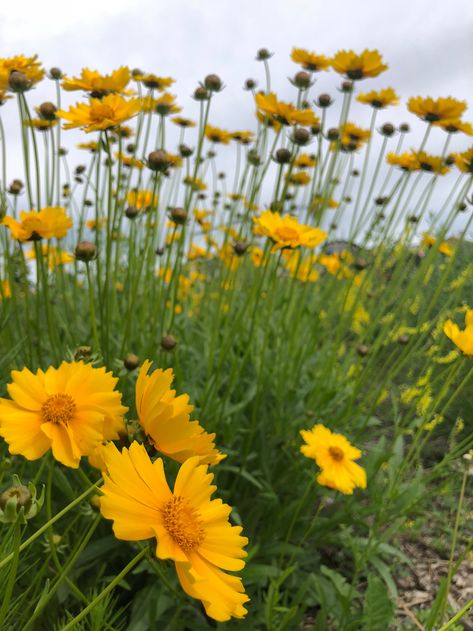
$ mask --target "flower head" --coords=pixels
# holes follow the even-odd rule
[[[293,47],[291,54],[291,59],[296,63],[301,65],[304,70],[311,72],[315,72],[329,69],[330,65],[330,59],[323,55],[314,53],[301,48]]]
[[[232,138],[232,134],[225,130],[215,127],[206,124],[205,131],[205,135],[207,139],[214,143],[228,144]]]
[[[20,211],[20,221],[8,216],[4,217],[3,222],[10,230],[12,238],[21,241],[35,240],[43,238],[47,239],[64,237],[72,226],[72,221],[70,217],[66,215],[65,209],[61,207],[47,207],[42,209],[38,212],[34,211],[28,212]]]
[[[151,89],[155,89],[159,91],[163,91],[170,86],[176,81],[172,78],[168,77],[160,77],[156,75],[152,74],[134,74],[134,80],[142,83],[147,87]]]
[[[443,330],[446,336],[467,356],[473,356],[473,309],[467,309],[465,316],[465,329],[461,330],[459,328],[451,319],[447,320],[444,325]]]
[[[459,170],[465,173],[473,173],[473,146],[470,149],[462,153],[458,153],[454,155],[455,164]]]
[[[258,93],[255,97],[255,101],[259,112],[263,115],[283,125],[290,125],[313,126],[318,124],[319,120],[312,110],[308,109],[298,109],[295,105],[278,100],[277,96],[273,93],[266,94]]]
[[[69,79],[65,77],[62,84],[62,88],[67,91],[71,91],[82,90],[90,93],[92,97],[100,98],[109,94],[114,93],[125,95],[131,93],[125,89],[131,78],[129,67],[120,67],[109,75],[102,75],[97,71],[83,68],[79,77],[73,77]]]
[[[127,203],[131,206],[135,207],[139,210],[144,209],[148,209],[158,203],[158,199],[156,195],[154,195],[152,191],[148,190],[132,190],[127,193]]]
[[[172,369],[163,370],[158,368],[150,374],[151,361],[146,360],[141,367],[136,384],[136,405],[139,421],[154,447],[160,452],[179,462],[183,462],[191,456],[198,456],[200,462],[207,464],[218,464],[225,456],[216,449],[214,444],[215,434],[208,434],[197,421],[190,421],[190,414],[194,408],[189,403],[189,395],[181,395],[176,397],[176,392],[170,388],[174,376]]]
[[[262,213],[259,217],[253,217],[255,234],[269,237],[274,242],[273,251],[285,248],[295,248],[302,246],[310,248],[314,248],[325,240],[327,235],[324,231],[305,224],[300,224],[296,218],[290,215],[281,216],[279,213],[268,210]]]
[[[26,57],[22,55],[0,59],[0,90],[5,91],[9,90],[9,84],[10,74],[14,71],[20,72],[25,75],[26,79],[33,85],[37,83],[43,79],[45,72],[38,60],[38,56]]]
[[[387,88],[379,91],[374,90],[366,93],[360,93],[357,97],[357,101],[364,104],[368,104],[375,109],[383,109],[391,105],[399,105],[399,98],[394,89],[392,88]]]
[[[114,389],[118,380],[103,368],[95,368],[81,361],[69,363],[63,362],[58,368],[50,367],[45,371],[38,369],[35,375],[26,368],[12,371],[12,382],[6,386],[11,399],[0,399],[0,434],[8,444],[10,453],[23,455],[30,460],[38,459],[51,448],[54,457],[66,466],[78,468],[81,456],[91,455],[103,440],[117,439],[124,426],[122,418],[127,409],[121,405],[121,394]]]
[[[199,457],[191,457],[180,467],[172,492],[167,484],[162,460],[151,461],[143,445],[133,442],[129,449],[124,448],[120,453],[112,443],[104,448],[104,458],[107,469],[100,506],[103,517],[113,520],[114,535],[120,539],[133,541],[157,538],[156,556],[160,559],[174,561],[177,574],[182,587],[189,596],[201,600],[208,616],[219,621],[226,621],[232,617],[241,618],[247,613],[244,604],[248,601],[241,579],[223,570],[238,571],[244,569],[246,552],[242,549],[249,541],[241,535],[242,527],[231,525],[228,518],[232,508],[218,499],[210,499],[217,487],[212,485],[213,475],[208,473],[207,467],[199,464]]]
[[[306,457],[314,459],[321,471],[317,478],[319,484],[338,490],[345,494],[352,494],[355,487],[366,488],[367,483],[365,470],[354,461],[360,458],[362,454],[360,450],[352,446],[348,440],[341,434],[333,433],[322,424],[317,424],[310,430],[301,430],[301,435],[306,444],[302,445],[300,450]]]
[[[78,103],[74,106],[70,107],[69,111],[59,110],[56,114],[67,121],[64,125],[65,129],[80,127],[87,132],[106,130],[117,126],[137,114],[140,108],[140,103],[139,99],[131,99],[127,100],[117,94],[110,94],[101,99],[91,98],[89,103]]]
[[[345,75],[352,80],[358,80],[370,77],[376,77],[389,67],[383,63],[381,54],[376,50],[369,50],[365,49],[360,55],[351,50],[348,51],[344,50],[337,52],[331,61],[332,68],[338,73]]]
[[[447,119],[455,119],[461,117],[467,107],[466,102],[450,97],[433,99],[432,97],[422,97],[418,96],[409,98],[407,105],[408,110],[423,120],[430,123],[441,121]]]

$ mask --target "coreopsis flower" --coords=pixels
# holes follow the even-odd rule
[[[436,156],[428,154],[422,151],[416,153],[416,158],[419,165],[420,170],[428,172],[432,172],[439,175],[443,175],[449,172],[449,167],[445,163],[444,159],[440,156]]]
[[[87,132],[107,130],[117,126],[136,115],[140,109],[140,100],[135,98],[129,99],[128,100],[117,94],[110,94],[101,99],[91,98],[88,103],[77,103],[75,106],[71,106],[68,111],[60,110],[57,112],[57,116],[69,121],[63,125],[65,129],[69,129],[78,127],[82,128]]]
[[[285,248],[296,248],[302,246],[312,249],[321,243],[326,239],[327,235],[324,231],[305,224],[300,224],[296,218],[290,215],[281,216],[279,213],[268,210],[262,213],[259,217],[253,217],[254,227],[254,233],[261,236],[266,236],[272,240],[274,244],[272,250],[273,252]]]
[[[346,494],[352,494],[355,488],[359,487],[363,489],[367,487],[366,473],[364,469],[354,461],[359,459],[362,455],[361,451],[354,447],[350,443],[343,435],[331,432],[328,428],[321,424],[317,424],[310,430],[301,430],[300,433],[306,444],[301,446],[300,451],[308,458],[314,459],[321,471],[317,478],[318,483]]]
[[[304,171],[300,171],[300,172],[288,174],[286,175],[286,179],[288,183],[294,186],[305,186],[309,184],[312,178]]]
[[[47,207],[42,209],[38,212],[34,211],[28,212],[20,211],[20,221],[8,216],[4,217],[2,223],[9,228],[12,238],[22,242],[31,240],[58,238],[64,237],[72,226],[72,219],[66,215],[65,209],[61,207]]]
[[[11,298],[12,294],[11,285],[8,279],[5,279],[0,281],[0,300],[8,298]]]
[[[178,126],[184,128],[196,127],[196,122],[190,119],[179,116],[176,116],[171,119],[171,123],[172,122]]]
[[[374,90],[366,93],[360,93],[357,97],[357,101],[364,104],[368,104],[375,109],[383,109],[389,106],[399,104],[399,98],[394,89],[391,87],[377,91]]]
[[[318,258],[318,263],[324,267],[327,271],[329,273],[333,275],[337,275],[342,265],[340,257],[336,254],[320,255]]]
[[[13,98],[13,96],[8,94],[5,89],[0,89],[0,106],[4,105],[6,102],[8,100],[12,98]]]
[[[461,132],[469,136],[473,136],[473,125],[470,123],[462,120],[458,118],[452,118],[450,119],[443,119],[439,121],[433,123],[432,122],[433,126],[439,127],[448,133],[456,133]]]
[[[407,105],[408,110],[423,120],[432,123],[447,119],[456,119],[461,117],[467,107],[466,102],[458,100],[452,97],[441,97],[434,99],[430,97],[422,97],[418,96],[409,98]]]
[[[199,461],[204,464],[218,464],[225,456],[216,449],[214,443],[215,434],[208,434],[197,421],[190,421],[190,414],[194,408],[189,403],[189,395],[181,395],[176,397],[176,392],[170,388],[174,376],[172,369],[163,370],[159,368],[148,374],[152,361],[146,360],[141,367],[136,384],[136,408],[140,424],[153,445],[160,452],[179,462],[183,462],[191,456],[198,456]]]
[[[0,90],[4,91],[8,91],[10,88],[9,82],[10,78],[10,74],[14,71],[21,72],[26,78],[29,83],[33,86],[42,80],[45,74],[45,70],[41,66],[41,62],[38,61],[38,56],[26,57],[22,55],[18,55],[10,58],[4,58],[0,59]]]
[[[51,129],[57,125],[58,121],[56,120],[48,120],[40,118],[35,118],[24,121],[25,125],[33,128],[39,131],[47,131]]]
[[[251,246],[250,251],[250,257],[253,264],[257,268],[261,266],[263,262],[264,256],[264,252],[260,247],[256,246]]]
[[[152,191],[146,190],[132,190],[127,193],[127,203],[132,206],[140,210],[144,209],[148,209],[158,203],[158,197],[154,195]]]
[[[242,258],[235,253],[234,249],[230,243],[226,243],[219,249],[218,253],[218,257],[230,271],[234,271],[240,267],[243,261]]]
[[[90,230],[92,231],[96,231],[101,230],[105,228],[107,223],[107,218],[105,217],[100,217],[97,219],[90,219],[85,222],[86,227]]]
[[[204,248],[193,243],[192,243],[189,249],[188,254],[188,261],[192,261],[196,260],[200,258],[206,258],[207,256],[207,250]]]
[[[348,51],[344,50],[337,52],[331,61],[332,68],[338,73],[346,76],[353,81],[371,77],[376,77],[384,71],[388,69],[387,65],[383,63],[382,57],[379,51],[365,49],[360,55],[351,50]]]
[[[183,180],[184,185],[190,186],[194,191],[203,191],[207,189],[207,185],[199,178],[194,178],[190,176],[186,176]]]
[[[125,90],[131,78],[129,67],[121,67],[107,75],[102,75],[97,71],[83,68],[79,77],[65,78],[62,83],[62,88],[67,91],[74,91],[81,90],[90,93],[92,97],[100,98],[109,94],[114,93],[124,95],[130,94],[130,90]]]
[[[387,163],[393,166],[397,166],[405,171],[414,171],[419,170],[420,166],[416,154],[413,152],[406,152],[402,154],[396,154],[392,152],[387,154],[386,159]]]
[[[454,158],[456,167],[461,171],[465,173],[473,173],[473,147],[468,150],[462,153],[455,154]]]
[[[206,124],[205,131],[205,135],[207,139],[214,143],[228,144],[232,138],[232,134],[225,130],[215,127]]]
[[[166,116],[172,113],[176,113],[181,112],[182,108],[176,104],[176,96],[166,92],[157,98],[153,99],[154,103],[154,110],[162,116]]]
[[[467,309],[465,313],[465,329],[460,330],[457,324],[456,324],[450,319],[445,322],[443,329],[446,336],[467,356],[473,356],[473,309]]]
[[[291,54],[291,60],[302,66],[303,69],[312,72],[325,71],[330,68],[330,59],[323,55],[314,53],[301,48],[293,47]]]
[[[248,542],[246,537],[241,536],[242,527],[230,525],[229,518],[231,507],[211,497],[216,488],[212,483],[213,477],[197,457],[190,458],[180,467],[172,492],[167,484],[162,459],[151,461],[143,445],[134,442],[120,453],[113,443],[104,448],[104,458],[107,468],[102,489],[103,495],[100,500],[100,509],[103,516],[113,521],[113,532],[118,539],[136,541],[157,538],[156,558],[174,561],[178,578],[183,589],[189,596],[201,600],[208,616],[219,621],[226,621],[232,617],[241,618],[247,613],[244,605],[248,600],[241,579],[224,571],[239,571],[243,569],[246,553],[243,549]]]
[[[317,162],[316,156],[302,153],[295,159],[294,164],[295,168],[303,169],[312,168],[316,166]]]
[[[346,122],[343,126],[341,130],[341,142],[342,146],[348,147],[354,144],[354,148],[357,149],[361,148],[370,138],[371,134],[370,130],[364,129],[359,127],[355,124],[351,122]]]
[[[155,89],[159,91],[163,91],[170,86],[176,81],[172,78],[168,77],[160,77],[156,75],[152,74],[134,74],[133,79],[151,89]]]
[[[303,283],[310,282],[316,282],[320,275],[314,267],[317,258],[312,255],[308,257],[301,258],[300,251],[286,250],[287,255],[286,256],[285,266],[288,271],[291,278],[295,278]]]
[[[115,155],[116,159],[120,161],[124,166],[131,169],[132,168],[143,169],[145,165],[143,161],[133,157],[125,154],[122,152],[116,152]]]
[[[40,369],[34,374],[26,368],[11,373],[12,382],[6,386],[11,399],[0,399],[0,435],[8,442],[10,454],[20,454],[31,460],[38,459],[51,449],[55,459],[69,467],[78,468],[81,457],[92,454],[102,441],[117,439],[123,430],[123,415],[128,409],[121,405],[121,394],[114,389],[118,379],[104,369],[80,362],[64,362],[57,368],[51,366],[45,371]]]
[[[89,151],[92,153],[96,153],[99,147],[98,143],[94,141],[89,142],[77,144],[77,148],[80,149]]]
[[[74,262],[75,260],[74,256],[68,252],[59,249],[48,244],[42,244],[41,251],[42,256],[46,258],[49,270],[53,271],[59,266]],[[36,259],[36,252],[34,248],[26,253],[26,257],[29,259]]]
[[[277,100],[277,96],[273,93],[266,94],[258,93],[255,97],[255,101],[259,111],[264,115],[274,119],[277,122],[283,125],[315,126],[319,123],[319,119],[311,109],[299,109],[292,104]]]
[[[312,201],[310,208],[312,211],[316,211],[327,208],[334,209],[338,208],[341,205],[334,198],[330,197],[331,198],[326,198],[320,195],[315,195]]]
[[[242,145],[246,145],[251,144],[254,140],[255,135],[253,132],[246,130],[242,131],[231,132],[231,138]]]

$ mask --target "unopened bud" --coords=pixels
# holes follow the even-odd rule
[[[78,260],[85,262],[89,262],[95,258],[97,253],[97,249],[94,243],[87,241],[80,241],[76,246],[75,251],[75,255]]]
[[[177,343],[177,342],[174,336],[170,335],[164,335],[161,339],[160,343],[161,347],[164,351],[172,351],[175,347]]]
[[[128,354],[127,354],[124,360],[124,365],[127,370],[131,371],[135,369],[139,366],[140,360],[139,362],[139,358],[136,354],[130,353]]]
[[[180,225],[184,225],[186,222],[188,217],[188,213],[187,212],[184,208],[176,207],[177,208],[172,208],[170,211],[170,218],[175,224]]]
[[[204,82],[205,87],[212,92],[218,92],[222,90],[223,86],[222,82],[219,76],[215,74],[210,74],[205,77]]]

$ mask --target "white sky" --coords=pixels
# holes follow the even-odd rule
[[[249,94],[241,89],[246,77],[256,77],[263,85],[263,66],[254,60],[256,49],[265,46],[276,54],[271,61],[274,86],[281,98],[291,99],[295,91],[286,79],[299,69],[289,58],[291,47],[298,46],[329,55],[343,48],[379,48],[390,68],[378,78],[363,82],[363,90],[394,86],[405,102],[411,95],[452,96],[472,102],[473,70],[473,0],[294,0],[81,0],[77,1],[51,0],[0,0],[0,56],[38,53],[46,68],[58,66],[69,75],[77,74],[84,65],[106,73],[122,64],[178,79],[171,91],[177,95],[184,114],[196,119],[198,106],[190,97],[198,81],[211,72],[219,73],[227,87],[215,100],[210,122],[228,129],[254,129],[254,107]],[[17,111],[10,102],[0,111],[5,118],[9,145],[9,161],[19,158]],[[408,120],[415,129],[408,147],[414,145],[424,128],[402,106],[383,111],[379,120],[397,122]],[[334,73],[321,73],[312,95],[328,91],[341,100],[335,89],[340,80]],[[42,86],[28,97],[32,106],[53,97],[53,83],[46,80]],[[354,110],[356,121],[367,126],[370,112],[368,107]],[[439,129],[427,149],[439,150],[445,137]],[[457,137],[453,148],[465,149],[473,144],[473,139]],[[466,112],[466,120],[473,120],[473,113]],[[17,175],[9,166],[9,178]],[[79,101],[80,93],[74,93],[72,98]]]

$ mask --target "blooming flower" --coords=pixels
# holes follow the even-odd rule
[[[459,327],[451,320],[447,320],[444,325],[443,330],[446,336],[467,356],[473,356],[473,309],[467,309],[465,316],[465,329],[460,331]]]
[[[302,445],[300,449],[306,457],[314,459],[321,471],[317,478],[319,484],[338,490],[345,494],[352,494],[355,487],[366,488],[367,483],[365,470],[354,461],[360,458],[362,454],[360,450],[352,446],[348,440],[341,434],[333,433],[322,424],[317,424],[310,430],[301,430],[301,435],[306,444]]]
[[[75,259],[73,255],[65,251],[59,250],[55,247],[48,244],[43,244],[41,248],[41,254],[47,259],[49,271],[53,271],[57,266],[74,262]],[[30,259],[36,259],[36,253],[34,248],[26,253],[26,257]]]
[[[283,102],[278,100],[277,96],[273,93],[266,94],[258,93],[255,97],[255,101],[258,108],[261,113],[275,120],[279,123],[285,125],[290,125],[313,126],[318,124],[319,120],[312,110],[308,109],[304,109],[300,110],[290,103]]]
[[[454,155],[455,164],[459,170],[465,173],[473,173],[473,147],[468,150],[462,153],[458,153]]]
[[[68,363],[63,361],[59,368],[49,367],[45,372],[39,368],[35,374],[26,368],[11,373],[12,382],[6,386],[11,399],[0,399],[0,434],[8,443],[10,453],[23,455],[30,460],[38,459],[51,448],[54,457],[66,466],[75,468],[79,466],[81,456],[92,454],[102,441],[117,439],[124,426],[122,418],[127,409],[121,405],[121,394],[114,389],[118,380],[103,368],[96,368],[80,361]]]
[[[469,136],[473,136],[473,125],[470,123],[462,120],[458,118],[453,118],[449,119],[445,119],[432,123],[433,125],[441,128],[448,133],[454,133],[461,132]]]
[[[301,246],[313,248],[323,242],[328,237],[326,233],[318,228],[299,223],[296,218],[290,215],[281,216],[279,213],[268,210],[262,213],[259,217],[253,217],[255,234],[269,237],[274,242],[273,251],[285,248],[295,248]]]
[[[409,111],[416,115],[423,120],[432,123],[447,119],[455,119],[461,117],[467,106],[466,102],[450,97],[434,99],[430,97],[419,97],[411,97],[408,101],[407,106]]]
[[[175,81],[173,78],[167,77],[159,77],[153,74],[135,74],[133,77],[135,81],[143,83],[147,87],[151,89],[157,89],[158,91],[162,91],[171,86]]]
[[[64,208],[60,207],[47,207],[42,209],[38,212],[34,211],[28,212],[20,211],[20,221],[8,216],[4,217],[3,222],[10,230],[12,238],[21,241],[35,240],[43,238],[47,239],[64,237],[72,226],[72,222],[71,218],[67,216]]]
[[[375,77],[387,69],[387,65],[383,63],[381,54],[376,50],[369,50],[365,49],[361,54],[357,54],[351,50],[341,50],[332,58],[331,63],[332,67],[337,73],[345,75],[352,80],[358,80],[370,77]]]
[[[73,77],[69,79],[65,77],[62,84],[62,88],[67,91],[71,91],[82,90],[90,93],[92,97],[100,98],[109,94],[114,93],[125,95],[131,93],[125,89],[131,78],[129,67],[120,67],[109,75],[101,75],[98,71],[82,68],[80,77]]]
[[[323,70],[328,70],[330,66],[330,59],[323,55],[314,53],[301,48],[293,47],[291,54],[291,59],[296,63],[301,65],[303,69],[311,72],[315,72]]]
[[[124,448],[120,454],[113,443],[104,448],[104,458],[107,468],[102,489],[104,495],[100,501],[100,509],[105,518],[113,520],[113,530],[118,539],[137,541],[156,537],[157,542],[156,555],[158,559],[174,561],[177,574],[182,587],[189,596],[201,600],[208,616],[218,621],[226,621],[232,617],[241,618],[247,613],[244,604],[248,601],[241,579],[223,570],[238,571],[244,569],[246,552],[242,549],[249,541],[241,535],[242,527],[231,525],[228,518],[232,508],[219,500],[210,498],[216,489],[212,483],[213,475],[208,473],[207,467],[199,464],[199,457],[189,458],[180,468],[172,492],[167,484],[162,459],[151,461],[143,445],[133,442],[129,449]]]
[[[132,190],[127,193],[127,203],[131,206],[135,207],[139,210],[144,209],[148,209],[158,203],[158,199],[156,195],[154,195],[152,191],[146,190]]]
[[[379,91],[374,90],[366,93],[360,93],[357,97],[358,102],[371,105],[375,109],[383,109],[391,105],[399,105],[399,98],[394,89],[392,88],[387,88]]]
[[[0,59],[0,90],[5,91],[9,90],[9,81],[11,72],[18,71],[24,74],[29,82],[33,85],[37,83],[43,79],[45,72],[38,60],[38,56],[26,57],[22,55]]]
[[[139,99],[131,99],[127,100],[117,94],[110,94],[101,99],[91,98],[89,103],[78,103],[74,106],[70,107],[69,111],[59,110],[56,115],[69,121],[63,125],[65,129],[80,127],[87,132],[106,130],[119,125],[137,114],[140,108],[140,103]]]
[[[207,139],[214,143],[228,144],[232,138],[232,134],[225,130],[215,127],[206,124],[205,131],[205,135]]]
[[[136,385],[136,407],[140,423],[151,442],[157,450],[179,462],[183,462],[191,456],[198,456],[200,462],[204,464],[218,464],[225,456],[216,449],[214,443],[215,434],[208,434],[197,421],[190,421],[190,414],[194,408],[189,403],[188,395],[176,396],[175,390],[171,390],[171,384],[174,376],[172,369],[163,370],[157,369],[148,375],[152,362],[146,359],[140,369]]]

